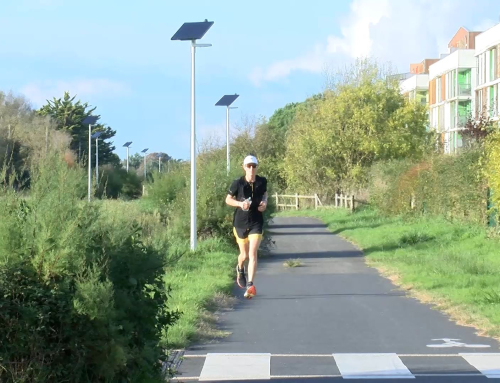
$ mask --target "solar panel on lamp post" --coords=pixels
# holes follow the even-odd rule
[[[212,44],[196,44],[196,41],[202,38],[214,23],[206,20],[203,22],[192,22],[184,23],[170,40],[191,41],[191,225],[190,244],[191,250],[195,250],[197,238],[196,225],[196,163],[195,132],[195,49],[198,47],[210,47]]]
[[[230,166],[230,160],[229,137],[229,109],[234,109],[237,107],[230,108],[230,105],[240,96],[236,94],[232,95],[225,95],[214,105],[217,106],[226,106],[226,135],[227,157],[227,173],[229,176]]]
[[[93,124],[94,126],[98,119],[98,117],[94,116],[87,116],[82,122],[83,125],[89,124],[89,130],[88,134],[89,138],[89,143],[88,164],[88,202],[90,202],[91,198],[91,135],[92,137],[91,128]]]
[[[98,184],[98,164],[98,140],[99,136],[104,132],[97,132],[92,135],[93,136],[91,137],[96,139],[96,184]]]
[[[127,142],[123,145],[124,148],[125,146],[127,150],[126,165],[126,169],[128,173],[129,170],[129,148],[132,143],[133,142]]]
[[[146,180],[146,174],[147,176],[146,167],[146,153],[148,150],[148,148],[145,149],[141,151],[144,155],[144,183]]]

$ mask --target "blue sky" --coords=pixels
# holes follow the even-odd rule
[[[255,0],[243,3],[221,0],[201,1],[144,0],[140,2],[109,0],[0,0],[0,24],[4,33],[0,41],[0,90],[23,94],[38,108],[48,98],[61,97],[65,90],[96,107],[102,121],[117,131],[114,142],[117,154],[123,158],[126,152],[123,143],[133,141],[131,154],[148,147],[152,151],[164,151],[175,158],[188,159],[190,141],[190,43],[169,40],[183,22],[210,20],[214,25],[200,42],[211,43],[213,47],[197,49],[197,120],[198,144],[211,137],[225,138],[225,109],[214,105],[222,95],[237,93],[241,96],[233,105],[239,108],[231,111],[232,130],[262,116],[269,117],[278,108],[290,102],[300,101],[322,90],[326,72],[333,71],[360,56],[372,56],[384,62],[390,62],[401,71],[408,71],[410,63],[445,53],[448,42],[461,25],[473,30],[485,30],[498,22],[500,7],[498,0],[477,0],[472,4],[467,0],[352,0],[285,0]]]

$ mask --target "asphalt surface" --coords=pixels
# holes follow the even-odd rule
[[[400,381],[471,383],[500,380],[500,356],[499,345],[494,339],[477,336],[473,328],[456,325],[447,316],[408,296],[376,271],[365,264],[363,254],[350,243],[329,232],[320,221],[308,218],[275,218],[269,228],[274,243],[271,256],[259,260],[256,282],[257,296],[251,300],[244,299],[242,290],[235,285],[234,294],[238,300],[233,308],[220,314],[219,329],[231,332],[230,336],[217,342],[195,345],[185,351],[183,361],[179,368],[178,381],[269,381],[293,383],[327,382],[348,379],[353,382]],[[282,264],[289,259],[300,259],[301,267],[287,268]],[[485,354],[486,359],[474,360],[462,354]]]

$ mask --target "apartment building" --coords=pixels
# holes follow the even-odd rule
[[[500,24],[498,24],[477,36],[476,41],[475,55],[476,61],[476,77],[477,81],[475,84],[475,117],[478,118],[482,115],[488,116],[494,120],[498,120],[499,110],[500,56]]]
[[[440,60],[430,65],[429,70],[429,107],[430,127],[438,132],[446,153],[455,153],[462,144],[462,139],[460,132],[465,126],[468,119],[471,118],[475,102],[473,95],[473,86],[476,82],[476,63],[475,52],[476,38],[480,32],[470,32],[464,28],[460,28],[448,45],[449,53],[442,55]]]
[[[428,103],[429,79],[429,67],[440,59],[425,59],[420,63],[410,64],[410,73],[407,74],[406,78],[400,82],[400,92],[410,100],[415,100],[420,103],[427,105]]]

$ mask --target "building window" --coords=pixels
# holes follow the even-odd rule
[[[458,72],[458,96],[471,96],[471,69],[465,69],[467,70],[462,70]]]

